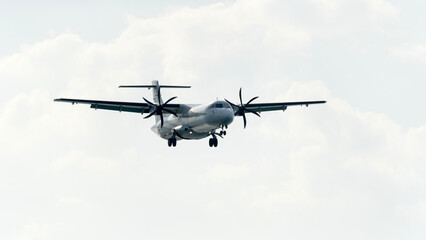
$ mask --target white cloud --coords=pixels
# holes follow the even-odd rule
[[[246,166],[236,166],[228,164],[218,164],[220,165],[216,165],[209,170],[206,175],[206,178],[212,181],[219,182],[226,182],[234,180],[238,180],[240,178],[249,176],[250,172],[250,168],[249,170]]]
[[[388,52],[390,57],[393,58],[404,61],[409,61],[407,60],[414,61],[425,62],[426,60],[426,46],[423,44],[404,44],[402,45],[389,48]]]
[[[75,232],[67,237],[85,236],[112,239],[128,231],[130,237],[167,238],[184,235],[185,239],[214,238],[256,238],[264,236],[274,239],[295,236],[308,239],[315,237],[343,238],[349,231],[353,239],[385,237],[397,239],[401,221],[414,229],[425,220],[413,213],[424,208],[426,126],[406,130],[383,114],[357,109],[329,89],[326,81],[297,82],[297,76],[286,74],[287,63],[296,59],[305,63],[310,62],[316,40],[327,41],[327,33],[333,38],[356,36],[365,30],[374,32],[398,18],[398,9],[386,1],[305,1],[303,10],[316,12],[308,22],[294,4],[272,1],[238,1],[234,3],[221,3],[199,8],[175,8],[155,18],[145,19],[129,18],[129,25],[117,39],[104,42],[87,42],[75,33],[59,34],[39,43],[23,46],[20,52],[0,60],[0,78],[9,80],[8,91],[3,95],[0,113],[0,159],[0,181],[5,193],[5,203],[0,210],[12,219],[0,222],[8,229],[22,229],[21,238],[61,239],[70,228]],[[141,115],[90,110],[87,105],[71,105],[52,102],[54,97],[99,98],[139,101],[151,92],[118,90],[116,86],[123,83],[144,83],[156,78],[171,83],[193,84],[193,89],[179,93],[181,102],[206,102],[218,96],[236,100],[239,86],[244,86],[244,97],[261,95],[261,101],[307,100],[324,99],[328,104],[305,107],[289,107],[286,112],[262,113],[262,118],[249,116],[247,129],[242,131],[241,119],[236,119],[217,149],[209,148],[206,141],[179,142],[177,148],[167,148],[166,142],[149,131],[152,120],[142,120]],[[388,228],[370,229],[379,222]],[[62,227],[56,228],[53,222],[61,222]],[[166,91],[167,96],[177,92]],[[94,228],[103,233],[94,234]]]
[[[328,213],[334,215],[339,213],[334,211],[339,209],[348,217],[354,219],[353,224],[363,227],[362,219],[372,217],[387,209],[392,212],[399,211],[399,204],[408,203],[412,200],[423,201],[417,191],[423,192],[426,182],[425,176],[426,168],[424,161],[426,152],[420,144],[425,145],[424,126],[403,131],[400,126],[382,114],[370,112],[363,112],[353,108],[344,100],[334,97],[321,82],[312,82],[303,84],[295,83],[286,94],[290,98],[300,96],[323,96],[328,102],[323,106],[311,106],[307,109],[298,107],[289,108],[285,114],[278,114],[273,117],[265,117],[262,121],[259,133],[263,140],[282,143],[282,147],[273,145],[280,149],[270,154],[274,156],[282,155],[281,161],[292,163],[285,169],[293,169],[292,166],[297,166],[297,171],[284,171],[283,175],[292,178],[280,181],[285,185],[294,187],[283,187],[278,185],[257,196],[257,202],[275,211],[288,213],[292,209],[305,208],[315,212],[322,208],[334,209]],[[390,213],[392,217],[384,222],[390,224],[399,217],[394,213]],[[280,163],[278,159],[270,162],[275,166]],[[416,220],[410,224],[423,224]],[[381,207],[377,206],[382,202],[388,202]],[[402,199],[398,196],[405,195]]]
[[[76,168],[77,171],[83,171],[88,170],[92,172],[94,171],[98,174],[106,174],[110,173],[114,171],[119,171],[120,166],[120,162],[116,160],[110,160],[105,158],[93,156],[89,156],[84,152],[80,150],[77,150],[66,153],[65,155],[59,157],[52,162],[52,170],[59,173],[67,169],[72,168]]]
[[[411,204],[403,204],[397,205],[395,210],[397,215],[406,221],[410,223],[423,228],[426,227],[426,204],[423,200],[419,202]]]
[[[43,239],[47,239],[51,237],[51,233],[54,227],[54,226],[47,224],[41,224],[34,223],[26,225],[22,233],[15,239],[20,240],[28,240]]]
[[[326,39],[330,40],[338,38],[355,43],[359,42],[367,33],[379,36],[385,34],[389,35],[394,31],[391,27],[399,21],[399,9],[394,5],[388,1],[382,0],[350,0],[346,1],[324,0],[309,0],[304,2],[307,6],[306,8],[312,10],[308,14],[307,20],[301,19],[302,22],[307,22],[310,27],[310,32],[315,33],[315,36],[321,39]],[[299,16],[306,16],[300,13]]]

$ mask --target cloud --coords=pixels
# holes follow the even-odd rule
[[[247,177],[250,173],[250,170],[245,166],[236,166],[228,164],[222,164],[214,166],[210,169],[206,175],[207,179],[211,180],[212,181],[222,182],[226,182],[238,179],[243,177]]]
[[[306,110],[299,107],[289,108],[286,113],[268,117],[264,114],[258,133],[262,140],[276,143],[272,153],[265,154],[273,166],[282,171],[282,178],[276,182],[270,181],[261,194],[253,193],[256,200],[254,206],[276,213],[289,214],[295,209],[306,209],[318,213],[321,208],[330,209],[329,214],[339,217],[338,209],[344,213],[349,222],[358,227],[358,232],[366,230],[367,219],[380,219],[386,210],[392,216],[383,223],[398,226],[398,215],[407,213],[401,205],[424,201],[418,193],[423,192],[426,182],[425,176],[426,166],[423,160],[426,153],[419,144],[425,144],[424,126],[403,131],[400,126],[382,114],[357,110],[344,100],[333,96],[321,82],[311,82],[309,83],[294,83],[286,95],[290,98],[298,96],[323,96],[328,102],[323,106],[311,106]],[[409,217],[414,225],[423,224],[419,219]],[[277,170],[270,170],[270,174],[279,174]],[[345,224],[336,222],[341,228],[346,228]],[[259,179],[272,178],[269,176],[263,176]],[[271,149],[262,145],[260,149],[264,148]],[[252,176],[257,174],[252,171]]]
[[[87,153],[83,152],[80,150],[77,150],[66,153],[64,156],[62,156],[56,159],[52,162],[52,171],[60,173],[66,169],[73,168],[77,168],[77,171],[86,171],[84,170],[94,171],[99,173],[104,174],[119,170],[120,166],[120,162],[116,160],[114,161],[104,158],[92,156],[88,156]]]
[[[332,238],[371,238],[384,237],[398,239],[402,224],[417,229],[425,220],[415,213],[424,209],[426,126],[405,129],[382,113],[360,110],[330,89],[326,80],[297,81],[298,77],[287,73],[288,64],[296,60],[308,65],[318,40],[349,38],[365,32],[377,32],[398,18],[398,9],[386,1],[305,1],[301,3],[284,3],[276,1],[238,1],[234,3],[220,3],[198,8],[174,7],[158,17],[147,19],[129,18],[128,26],[118,38],[103,42],[87,42],[76,33],[58,34],[38,43],[23,46],[19,52],[0,60],[0,77],[8,80],[7,92],[1,96],[0,117],[0,180],[5,202],[0,211],[11,218],[4,225],[6,229],[22,229],[22,238],[62,239],[66,231],[69,237],[93,236],[112,239],[126,231],[131,237],[167,238],[184,235],[186,239],[213,238],[271,238],[296,237],[309,239],[313,237]],[[55,97],[93,98],[138,101],[151,92],[117,90],[119,84],[145,83],[157,78],[169,84],[193,84],[193,89],[176,92],[165,90],[164,95],[179,94],[179,102],[208,102],[217,96],[235,100],[240,86],[244,86],[244,97],[262,95],[261,101],[328,100],[327,104],[289,107],[285,112],[263,113],[261,118],[249,116],[247,129],[243,130],[241,119],[236,119],[217,149],[209,148],[206,140],[179,142],[177,148],[167,148],[166,142],[149,131],[152,120],[142,120],[140,115],[91,110],[88,106],[53,103]],[[316,14],[299,14],[301,10]]]
[[[423,44],[407,44],[407,43],[402,45],[389,48],[388,53],[391,58],[394,58],[403,61],[417,61],[422,63],[426,61],[426,46]]]
[[[395,210],[397,215],[406,221],[417,226],[425,228],[426,224],[426,204],[424,201],[420,201],[415,203],[409,204],[405,204],[397,205],[396,209]]]
[[[60,226],[54,226],[47,224],[43,224],[34,223],[26,225],[21,234],[16,238],[14,239],[19,240],[26,240],[39,239],[43,239],[50,238],[52,234],[50,234]]]

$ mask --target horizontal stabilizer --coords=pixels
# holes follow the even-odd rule
[[[157,85],[120,85],[119,88],[148,88],[148,89],[157,87]],[[160,88],[191,88],[191,86],[185,86],[169,85],[159,85]]]

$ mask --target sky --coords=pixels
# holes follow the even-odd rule
[[[167,1],[47,1],[0,1],[0,80],[2,84],[0,99],[0,239],[198,239],[424,239],[426,235],[426,99],[425,95],[426,35],[424,28],[426,3],[422,1],[350,0],[309,0],[287,1],[268,0],[206,1],[177,0]],[[262,113],[260,118],[250,114],[246,130],[240,118],[236,118],[217,148],[209,148],[207,139],[196,141],[179,141],[176,148],[167,148],[167,141],[156,136],[150,129],[154,122],[138,114],[93,110],[87,106],[53,102],[53,98],[66,97],[108,100],[142,101],[142,97],[151,97],[151,92],[143,89],[117,89],[120,84],[146,84],[157,78],[161,83],[191,85],[192,89],[167,89],[162,92],[164,98],[175,96],[178,103],[206,103],[220,98],[238,102],[238,90],[242,86],[244,99],[259,96],[256,102],[318,100],[326,100],[328,104],[290,107],[284,112]]]

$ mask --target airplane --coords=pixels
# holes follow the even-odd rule
[[[242,117],[245,129],[247,124],[246,113],[251,113],[259,117],[261,112],[274,111],[285,111],[288,106],[302,105],[321,104],[326,103],[326,101],[279,102],[269,103],[251,103],[258,98],[258,96],[250,99],[247,103],[243,104],[242,89],[239,90],[239,104],[234,104],[226,99],[213,101],[207,104],[172,104],[171,101],[177,98],[176,96],[171,98],[164,102],[161,95],[161,89],[166,88],[191,88],[187,86],[160,85],[157,80],[153,80],[151,85],[122,85],[118,88],[145,88],[152,89],[153,95],[153,102],[143,98],[145,102],[128,102],[78,99],[58,98],[53,100],[57,102],[66,102],[74,104],[89,104],[90,108],[123,112],[130,112],[142,114],[149,114],[144,119],[155,116],[155,123],[151,128],[152,131],[162,138],[167,140],[169,147],[176,147],[177,140],[197,140],[209,137],[209,147],[218,147],[218,137],[222,138],[227,134],[226,130],[233,121],[236,116]]]

